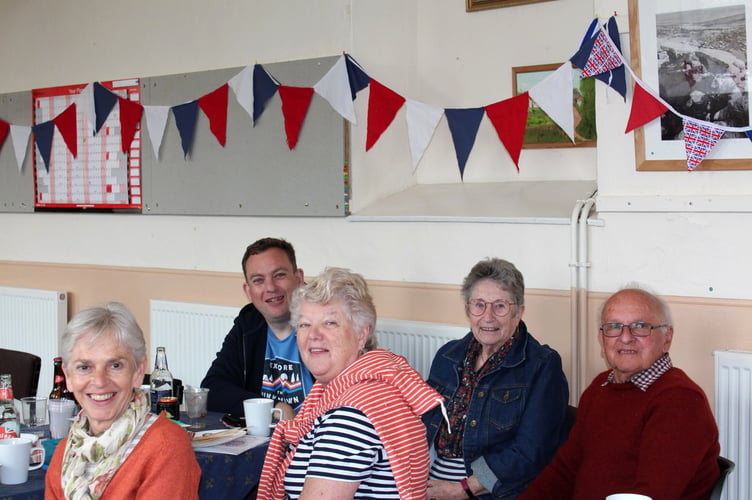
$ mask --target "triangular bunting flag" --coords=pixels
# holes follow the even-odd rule
[[[181,143],[185,158],[187,157],[193,140],[198,110],[198,102],[194,100],[190,102],[172,107],[172,110],[181,139]]]
[[[159,160],[159,152],[163,138],[169,113],[170,107],[168,106],[155,106],[149,105],[144,107],[148,132],[154,153],[155,158]]]
[[[239,104],[252,119],[253,116],[253,87],[252,78],[253,70],[252,66],[246,66],[243,70],[228,81],[228,85],[232,89]]]
[[[626,70],[623,58],[622,64],[617,67],[612,69],[609,73],[595,75],[596,79],[605,83],[619,93],[626,102],[627,83],[626,85]],[[616,18],[612,16],[606,24],[606,29],[610,38],[617,50],[621,53],[621,49],[620,36]]]
[[[747,130],[745,133],[750,140],[752,140],[752,130]]]
[[[119,115],[121,131],[121,149],[124,154],[129,150],[143,113],[144,107],[140,104],[118,96],[118,100],[120,112]]]
[[[282,111],[284,119],[288,148],[291,150],[295,148],[298,140],[298,136],[309,107],[313,95],[314,89],[310,87],[293,87],[281,85],[278,88],[282,104]]]
[[[406,119],[413,170],[415,170],[426,149],[432,138],[440,120],[444,113],[443,108],[430,105],[409,99],[406,99]]]
[[[25,126],[10,125],[10,132],[19,172],[21,172],[23,167],[23,163],[25,159],[28,147],[28,143],[31,132],[31,127]]]
[[[529,96],[527,92],[506,100],[495,103],[485,107],[486,114],[493,125],[500,139],[516,166],[519,173],[519,158],[524,139],[525,129],[528,115],[529,103]]]
[[[51,120],[33,126],[34,137],[40,154],[43,160],[46,172],[49,173],[50,160],[51,154],[52,142],[55,126],[54,122]]]
[[[574,143],[574,123],[572,77],[571,64],[568,62],[563,64],[555,71],[549,75],[540,82],[529,89],[529,95],[533,100],[570,138]]]
[[[264,111],[268,101],[277,91],[278,84],[260,64],[255,64],[253,74],[253,92],[254,96],[253,103],[253,122],[254,126]]]
[[[355,100],[357,93],[367,87],[370,83],[371,79],[362,68],[349,54],[345,54],[347,71],[352,100]]]
[[[75,159],[77,156],[77,134],[76,111],[76,104],[72,102],[64,111],[59,114],[52,120],[59,131],[72,155]]]
[[[596,36],[600,29],[597,19],[593,19],[590,24],[577,51],[570,59],[571,63],[579,69],[584,69],[585,65],[586,65],[595,44]]]
[[[96,122],[95,123],[94,133],[97,134],[107,119],[111,111],[117,102],[118,96],[98,82],[93,82],[93,88],[94,102]]]
[[[649,93],[636,81],[634,87],[630,114],[625,131],[627,133],[657,118],[665,113],[669,110],[664,104]]]
[[[700,164],[707,154],[711,151],[723,134],[724,130],[709,123],[685,118],[683,122],[685,149],[687,160],[688,170],[692,171]]]
[[[484,114],[484,108],[470,108],[466,109],[445,109],[445,113],[453,140],[454,145],[461,176],[461,180],[464,176],[464,171],[467,160],[474,144],[479,126]]]
[[[0,150],[6,138],[10,128],[10,124],[0,119]]]
[[[346,57],[343,54],[332,67],[314,86],[314,91],[328,102],[334,110],[351,123],[356,125],[356,119],[350,85],[348,77]]]
[[[368,106],[366,147],[366,151],[370,150],[393,120],[396,114],[405,102],[405,98],[379,83],[379,82],[371,78],[370,85],[370,90]]]
[[[608,40],[606,35],[603,31],[599,31],[595,38],[593,49],[582,71],[581,77],[583,78],[608,72],[613,69],[623,64],[622,60],[620,56],[613,46]]]
[[[229,85],[225,84],[210,93],[203,96],[198,99],[198,104],[209,120],[210,129],[222,147],[226,145],[226,136],[228,109],[228,93]]]

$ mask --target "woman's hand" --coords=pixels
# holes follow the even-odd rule
[[[429,480],[427,487],[427,495],[429,500],[460,500],[467,499],[467,496],[460,483],[451,481],[439,480]]]
[[[292,407],[285,403],[281,402],[277,402],[274,407],[282,410],[282,420],[290,420],[295,417],[295,413]]]

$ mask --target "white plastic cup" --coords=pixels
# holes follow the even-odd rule
[[[606,500],[652,500],[651,497],[639,494],[625,493],[619,493],[615,494],[607,495]]]
[[[29,465],[32,447],[32,441],[24,438],[8,438],[0,440],[0,483],[10,485],[25,483],[28,479],[28,471],[41,468],[44,462],[44,457],[45,449],[41,448],[42,461],[35,465]]]
[[[25,397],[21,399],[21,423],[29,427],[35,427],[47,425],[48,421],[47,420],[48,412],[47,408],[48,400],[46,397],[38,396],[33,396],[29,397]]]
[[[282,408],[274,408],[274,400],[265,398],[252,398],[244,400],[243,404],[244,406],[245,419],[248,435],[262,437],[268,437],[270,433],[273,412],[279,412],[278,417],[280,420],[283,416]]]
[[[68,399],[54,399],[49,401],[48,405],[49,409],[50,434],[52,439],[60,439],[67,436],[76,407],[76,402]]]

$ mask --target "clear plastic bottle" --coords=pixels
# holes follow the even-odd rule
[[[20,433],[20,425],[17,413],[15,408],[11,374],[2,374],[0,377],[0,439],[18,437]]]
[[[168,368],[166,352],[164,347],[157,347],[154,369],[150,377],[151,412],[157,414],[157,404],[160,398],[165,397],[169,397],[173,395],[173,378]]]

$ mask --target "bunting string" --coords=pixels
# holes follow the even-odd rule
[[[631,111],[625,129],[627,133],[652,121],[669,112],[680,118],[684,126],[684,137],[688,171],[695,170],[725,132],[744,132],[752,141],[752,127],[727,126],[700,120],[680,113],[637,76],[621,52],[618,27],[614,16],[603,25],[596,18],[591,21],[578,49],[568,61],[523,94],[475,108],[446,108],[423,103],[402,95],[367,74],[351,55],[343,53],[327,73],[311,87],[295,87],[283,85],[260,64],[245,67],[225,84],[191,101],[175,105],[143,105],[123,99],[98,82],[86,86],[71,105],[51,120],[30,126],[7,123],[0,118],[0,148],[7,142],[12,142],[20,173],[30,133],[48,172],[54,129],[59,131],[71,156],[77,156],[76,124],[80,113],[92,128],[91,134],[96,135],[113,110],[118,110],[123,153],[127,152],[143,117],[157,161],[169,114],[173,114],[180,137],[184,158],[188,158],[195,132],[195,124],[200,110],[208,117],[210,131],[223,148],[226,144],[229,90],[249,117],[253,127],[259,125],[271,97],[279,93],[286,143],[291,150],[296,147],[314,94],[327,101],[334,111],[354,125],[358,123],[353,103],[359,92],[366,88],[370,89],[367,110],[365,152],[374,147],[404,106],[413,171],[417,168],[443,116],[447,122],[455,150],[460,178],[464,177],[466,162],[473,147],[481,121],[487,117],[519,172],[519,162],[528,110],[527,102],[530,98],[575,142],[570,64],[582,69],[582,77],[594,76],[626,99],[626,72],[630,75],[633,85]],[[13,136],[11,141],[4,141],[7,135]]]

